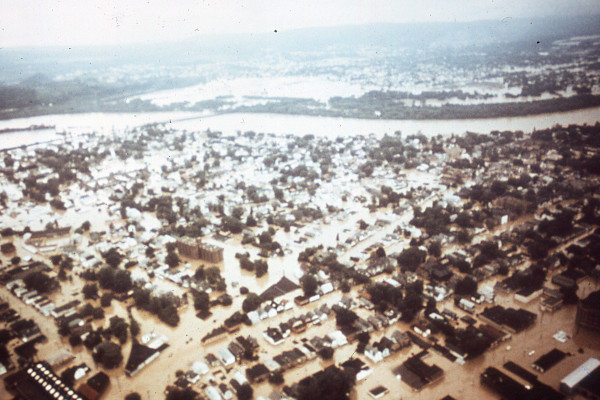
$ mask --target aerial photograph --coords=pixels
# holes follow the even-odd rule
[[[600,400],[600,3],[596,0],[253,0],[18,0],[0,0],[0,400]]]

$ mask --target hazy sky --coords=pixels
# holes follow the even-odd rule
[[[93,44],[115,44],[163,41],[186,38],[199,33],[253,33],[291,30],[304,27],[361,24],[377,22],[448,21],[463,21],[487,19],[497,19],[554,15],[594,14],[600,12],[600,1],[596,0],[344,0],[210,0],[0,0],[0,47],[53,45],[70,46]]]

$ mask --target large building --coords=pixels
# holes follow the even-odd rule
[[[55,374],[47,363],[43,362],[37,362],[5,379],[5,385],[7,389],[17,393],[19,399],[34,400],[88,400],[71,387],[67,385]]]
[[[587,298],[580,301],[578,305],[576,317],[576,322],[578,326],[600,331],[600,291],[590,293]]]
[[[185,237],[177,240],[177,247],[179,254],[185,257],[196,259],[201,259],[213,263],[217,263],[223,261],[223,248],[213,245],[205,243],[198,239],[194,239]]]
[[[560,389],[564,394],[578,393],[587,398],[594,399],[600,399],[600,361],[594,358],[591,358],[576,368],[560,382]]]

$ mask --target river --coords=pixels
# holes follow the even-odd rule
[[[600,120],[600,107],[530,116],[478,119],[430,120],[393,120],[342,118],[296,115],[248,113],[235,113],[208,116],[200,113],[186,112],[124,113],[96,113],[49,115],[0,121],[0,130],[11,128],[26,128],[33,125],[50,125],[56,128],[38,131],[21,131],[2,134],[0,149],[60,139],[60,132],[69,132],[74,134],[94,132],[105,134],[124,132],[135,127],[156,122],[164,123],[167,128],[199,131],[208,129],[231,134],[252,130],[256,132],[299,135],[310,134],[334,138],[339,136],[369,134],[380,136],[400,131],[404,134],[421,133],[428,136],[456,134],[462,134],[468,131],[483,133],[488,133],[493,130],[505,130],[530,132],[534,129],[544,129],[555,125],[582,124],[594,124]]]

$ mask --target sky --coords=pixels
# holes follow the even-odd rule
[[[600,13],[600,1],[596,0],[417,0],[235,0],[0,0],[0,48],[24,46],[59,46],[108,45],[136,43],[165,42],[184,39],[200,34],[281,32],[301,28],[375,23],[448,21],[503,20],[510,18],[532,18],[536,16],[594,14]]]

